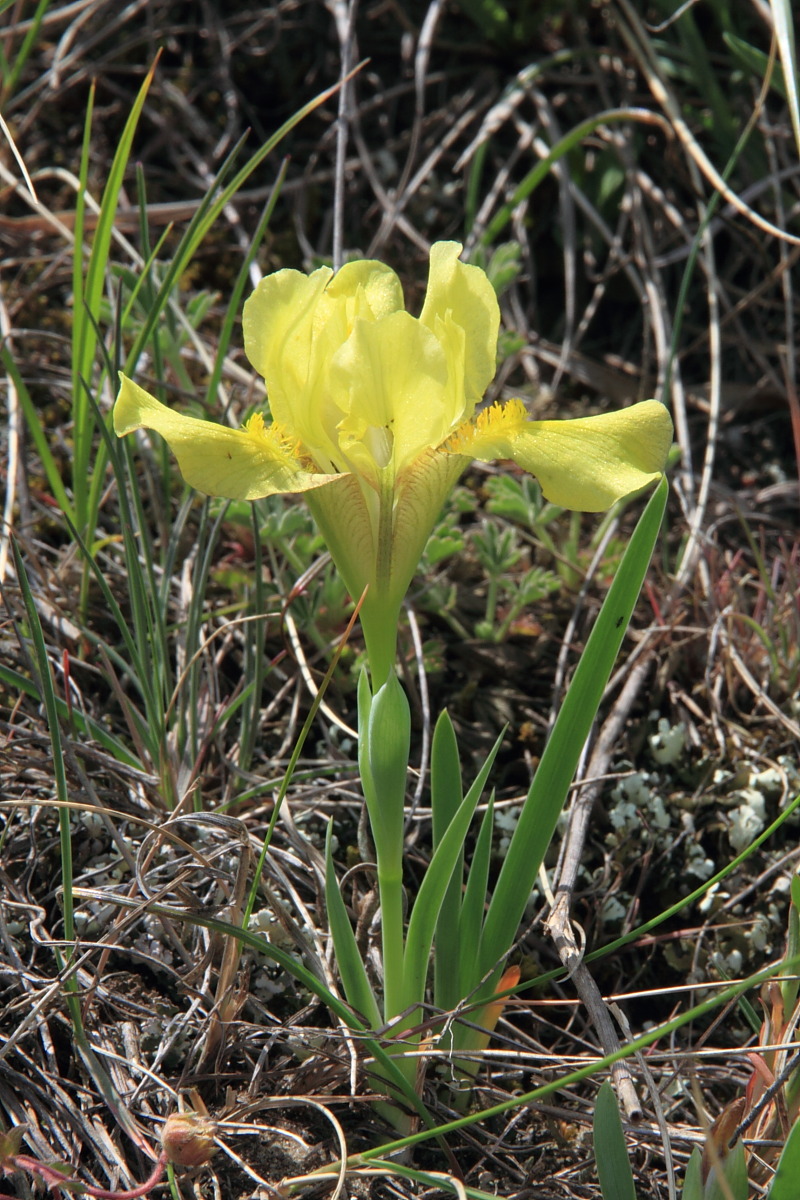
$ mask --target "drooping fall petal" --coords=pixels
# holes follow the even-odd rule
[[[672,438],[672,422],[664,405],[651,399],[616,412],[569,420],[530,421],[520,401],[510,401],[503,406],[495,405],[481,413],[474,424],[458,430],[447,446],[453,451],[486,461],[508,457],[537,478],[547,501],[577,511],[593,512],[606,510],[617,501],[655,482],[662,475]]]
[[[137,384],[121,374],[121,386],[113,414],[115,432],[120,436],[145,427],[156,431],[166,440],[175,455],[184,480],[191,486],[207,494],[235,500],[251,500],[277,493],[306,491],[333,482],[338,476],[311,472],[303,468],[292,447],[274,425],[267,427],[258,413],[244,427],[237,429],[179,414],[163,405]]]

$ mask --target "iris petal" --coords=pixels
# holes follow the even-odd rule
[[[444,403],[448,382],[447,362],[441,346],[433,334],[405,311],[392,314],[379,322],[357,321],[352,335],[334,357],[329,376],[331,387],[347,410],[339,426],[339,438],[343,451],[358,473],[375,485],[382,470],[389,466],[395,475],[416,458],[442,442],[449,425]]]
[[[274,425],[267,427],[258,415],[243,428],[236,429],[176,413],[162,404],[137,384],[121,374],[121,388],[114,410],[114,429],[119,437],[141,428],[154,429],[167,441],[176,457],[183,478],[189,485],[206,494],[237,500],[253,500],[270,494],[307,491],[330,483],[340,477],[308,472],[294,454],[292,446]]]
[[[402,286],[396,274],[391,268],[376,260],[354,260],[344,265],[335,275],[326,292],[326,297],[335,302],[362,294],[368,310],[350,313],[351,322],[356,316],[377,321],[405,307]]]
[[[454,242],[438,242],[431,247],[428,287],[419,320],[436,334],[443,341],[449,337],[447,317],[465,333],[462,345],[465,400],[469,410],[463,414],[468,417],[494,377],[496,369],[496,348],[500,317],[499,306],[494,289],[485,273],[480,268],[460,262],[461,244]]]
[[[671,419],[665,406],[651,399],[617,412],[573,420],[530,422],[526,430],[515,439],[513,458],[520,466],[536,475],[546,498],[555,504],[578,511],[603,511],[619,500],[657,481],[662,476],[673,433]]]
[[[314,345],[314,320],[319,301],[333,274],[330,268],[323,267],[307,276],[296,270],[285,269],[263,278],[245,303],[243,311],[243,329],[246,354],[253,367],[266,381],[273,419],[301,437],[310,417],[304,404],[298,409],[307,388]]]
[[[461,427],[447,445],[449,450],[487,461],[510,457],[539,480],[545,498],[557,505],[577,511],[605,511],[618,500],[656,481],[662,475],[672,438],[672,422],[664,405],[651,399],[617,412],[572,420],[528,421],[521,401],[511,401],[503,406],[495,405],[483,412],[472,426]]]

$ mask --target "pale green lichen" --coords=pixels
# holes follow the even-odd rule
[[[675,764],[682,756],[685,748],[686,738],[686,731],[685,726],[681,721],[672,726],[667,718],[661,717],[658,721],[657,731],[649,735],[648,740],[653,758],[659,765],[666,766]]]

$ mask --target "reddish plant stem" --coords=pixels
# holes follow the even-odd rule
[[[147,1195],[163,1178],[168,1159],[166,1153],[162,1150],[150,1176],[145,1182],[133,1189],[121,1191],[103,1189],[80,1181],[65,1175],[57,1169],[27,1155],[11,1155],[3,1165],[7,1169],[19,1169],[41,1178],[51,1190],[61,1188],[70,1193],[79,1192],[90,1196],[98,1200],[136,1200]]]

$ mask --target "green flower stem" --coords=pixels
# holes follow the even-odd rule
[[[383,603],[377,597],[371,602],[368,592],[361,609],[360,616],[372,681],[375,688],[381,687],[389,678],[396,656],[396,645],[400,606]]]
[[[392,594],[392,566],[394,503],[394,480],[390,467],[380,471],[380,490],[378,501],[377,541],[375,563],[375,582],[367,592],[360,614],[366,644],[373,690],[377,691],[387,681],[396,661],[398,624],[401,600]]]
[[[406,783],[410,746],[410,713],[407,697],[392,671],[383,686],[372,695],[365,673],[359,683],[359,761],[362,783],[375,846],[381,911],[384,982],[384,1020],[390,1020],[403,1010],[403,823]]]
[[[410,712],[407,699],[393,671],[389,671],[385,682],[373,695],[366,672],[360,677],[358,698],[359,720],[359,762],[362,784],[375,848],[380,904],[383,975],[383,1023],[388,1024],[405,1011],[403,851],[403,825],[406,783],[410,746]],[[400,1132],[408,1132],[408,1115],[393,1102],[378,1102],[375,1108]],[[406,1044],[402,1041],[395,1065],[410,1087],[414,1087],[417,1065],[414,1057],[401,1057]],[[383,1071],[377,1070],[369,1075],[371,1084],[378,1091],[397,1092]],[[416,1014],[412,1012],[390,1032],[397,1039]]]
[[[382,955],[384,978],[384,1020],[389,1022],[403,1011],[404,976],[403,967],[403,955],[404,947],[403,930],[404,908],[402,874],[381,870],[379,854],[378,872],[381,913]]]

